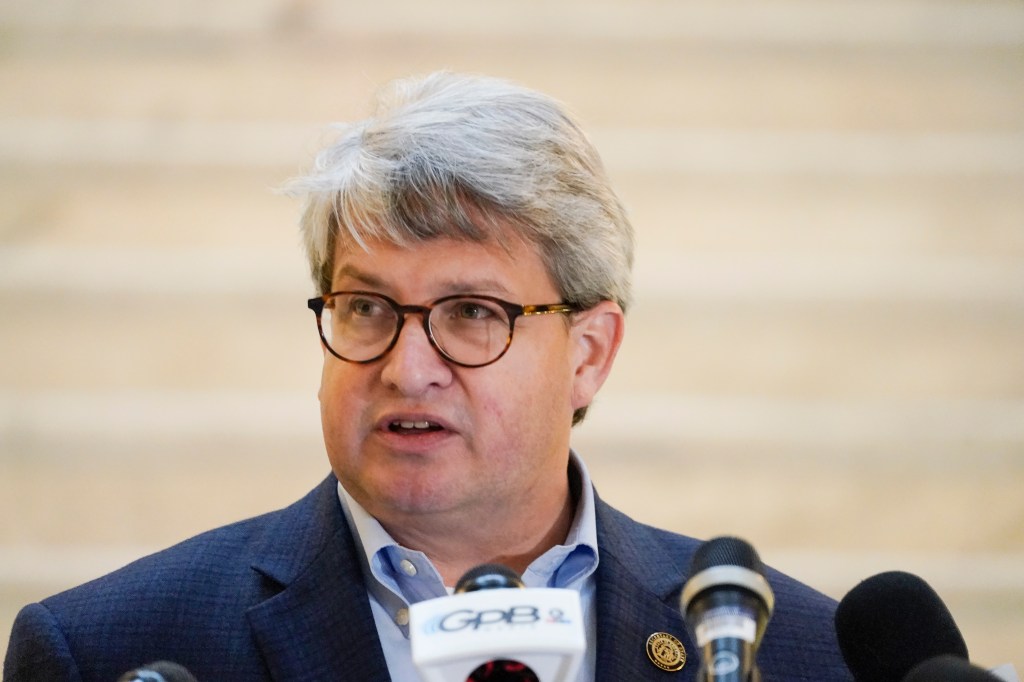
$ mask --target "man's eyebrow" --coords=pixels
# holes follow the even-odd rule
[[[483,279],[474,281],[458,280],[454,280],[446,283],[441,287],[445,295],[459,295],[463,294],[468,295],[476,294],[485,295],[492,295],[496,294],[509,295],[512,293],[508,288],[496,280],[490,279]]]
[[[377,276],[361,270],[351,264],[347,264],[335,270],[334,279],[348,278],[359,282],[368,287],[379,288],[383,288],[385,284],[384,280]]]
[[[509,296],[513,293],[508,287],[497,280],[490,278],[484,278],[477,280],[466,280],[462,279],[443,282],[439,287],[439,297],[454,295],[488,295]],[[334,278],[339,279],[345,278],[356,282],[368,288],[378,290],[386,290],[390,287],[386,280],[378,276],[362,270],[351,264],[347,264],[340,267],[335,273]]]

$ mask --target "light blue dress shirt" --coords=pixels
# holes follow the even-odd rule
[[[444,585],[439,573],[425,554],[400,546],[387,532],[376,519],[368,514],[339,483],[338,493],[345,515],[363,553],[364,572],[372,612],[392,681],[416,682],[421,680],[412,662],[408,628],[408,606],[413,603],[450,594],[451,590]],[[595,669],[596,615],[594,611],[595,573],[599,558],[598,552],[594,496],[589,474],[582,460],[572,451],[570,457],[570,474],[574,479],[572,487],[578,494],[574,519],[564,543],[551,548],[531,563],[521,577],[526,587],[551,587],[573,589],[579,592],[586,632],[587,651],[576,682],[593,682]]]

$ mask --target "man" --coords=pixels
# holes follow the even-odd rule
[[[164,659],[183,664],[200,680],[417,680],[408,642],[408,605],[445,594],[468,569],[486,562],[503,563],[521,574],[526,585],[575,588],[583,603],[588,645],[580,680],[696,679],[700,653],[685,632],[677,601],[697,541],[637,524],[598,499],[583,461],[570,450],[570,433],[607,377],[621,341],[629,298],[634,235],[596,153],[574,121],[552,99],[502,81],[442,73],[392,85],[370,118],[347,128],[317,159],[312,173],[292,186],[307,198],[301,226],[319,296],[308,301],[318,320],[324,359],[319,396],[324,437],[333,474],[305,498],[287,509],[204,534],[80,587],[24,608],[16,623],[5,668],[6,680],[109,680],[150,660]],[[759,658],[765,680],[849,680],[832,634],[833,601],[783,576],[769,572],[778,605]],[[691,661],[669,674],[651,662],[644,644],[656,632],[678,638]]]

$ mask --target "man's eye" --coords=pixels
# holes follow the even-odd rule
[[[456,318],[470,320],[485,320],[495,317],[495,312],[485,305],[476,301],[465,301],[459,303],[455,311]]]
[[[383,307],[381,303],[375,300],[363,298],[361,299],[353,299],[348,306],[352,315],[366,317],[379,316],[383,311]]]

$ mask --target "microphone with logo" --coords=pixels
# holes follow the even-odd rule
[[[128,672],[118,678],[117,682],[197,682],[196,678],[183,666],[169,661],[157,661]]]
[[[695,640],[702,650],[703,660],[700,675],[701,682],[760,682],[760,675],[755,662],[756,654],[774,607],[774,595],[764,575],[764,568],[755,549],[742,539],[727,536],[715,538],[704,543],[698,548],[691,563],[689,579],[684,586],[681,597],[681,610]]]
[[[526,588],[516,572],[500,564],[485,564],[470,570],[458,582],[453,595],[418,602],[410,607],[409,620],[412,659],[425,682],[568,682],[574,678],[582,662],[586,645],[579,594],[575,590],[548,588]]]

